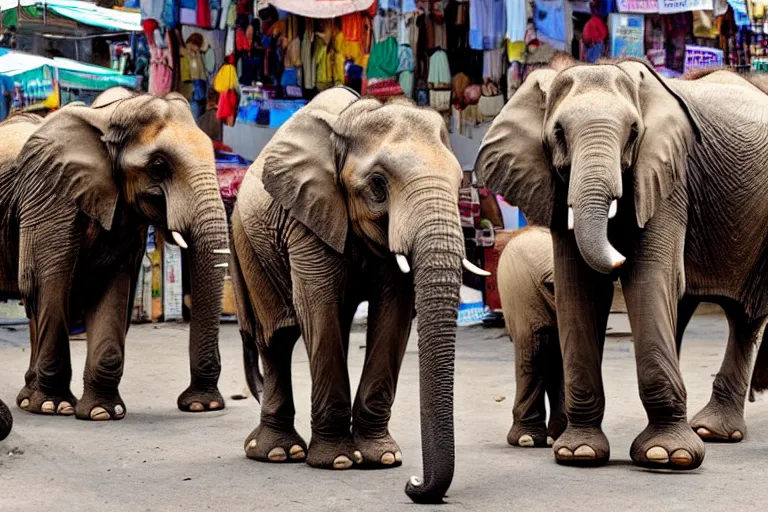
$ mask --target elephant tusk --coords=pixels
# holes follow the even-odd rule
[[[214,265],[214,268],[228,268],[229,264],[230,263],[224,262],[226,263],[222,263]]]
[[[223,249],[217,249],[213,250],[213,253],[216,254],[223,254],[227,255],[231,254],[231,250],[227,248]]]
[[[399,254],[395,254],[395,258],[398,265],[402,273],[407,274],[411,272],[410,266],[407,259],[405,255],[397,253]]]
[[[573,231],[574,227],[574,217],[573,208],[569,206],[568,211],[568,229]]]
[[[465,258],[461,261],[465,269],[479,276],[487,277],[491,275],[491,273],[483,269],[478,267],[469,261]]]
[[[617,199],[614,199],[610,205],[608,214],[608,218],[611,219],[615,217],[617,213],[618,203],[617,204]]]
[[[624,256],[614,248],[611,245],[610,250],[610,256],[611,264],[613,269],[619,268],[627,260]]]
[[[171,233],[174,240],[176,244],[180,247],[184,249],[188,249],[188,245],[180,233],[176,231],[172,231]]]

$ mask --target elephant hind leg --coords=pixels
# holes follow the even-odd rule
[[[507,435],[507,441],[511,446],[530,447],[545,447],[552,444],[547,442],[546,410],[545,401],[547,386],[546,378],[548,361],[546,347],[548,343],[546,332],[529,328],[518,330],[519,334],[514,337],[515,359],[516,395],[513,410],[513,423]]]
[[[692,428],[704,441],[739,442],[746,436],[746,423],[744,419],[744,404],[746,397],[753,350],[762,326],[763,319],[749,321],[737,305],[729,305],[724,308],[729,322],[729,340],[721,367],[715,378],[711,397],[709,402],[690,422]]]

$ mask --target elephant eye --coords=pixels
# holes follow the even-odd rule
[[[639,135],[639,128],[637,123],[633,122],[630,128],[630,131],[627,143],[627,147],[632,147],[632,146],[636,141]]]
[[[171,171],[170,166],[164,158],[160,157],[155,157],[150,161],[149,168],[151,174],[154,179],[161,180],[166,179],[170,177]]]
[[[561,124],[557,122],[554,127],[554,134],[556,143],[563,149],[567,151],[567,142],[564,130]]]
[[[371,177],[370,182],[370,197],[373,202],[378,203],[384,203],[387,199],[387,183],[386,179],[383,175],[376,173]]]

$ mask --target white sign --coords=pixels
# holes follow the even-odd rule
[[[164,280],[163,293],[163,313],[165,321],[182,319],[182,309],[183,299],[181,249],[175,245],[170,245],[166,243],[164,247],[163,276]]]
[[[668,14],[692,11],[713,10],[713,0],[658,0],[659,10],[657,11],[661,14]]]

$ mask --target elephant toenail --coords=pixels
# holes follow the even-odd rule
[[[351,467],[353,463],[347,456],[341,455],[336,458],[333,462],[333,469],[347,469]]]
[[[731,439],[737,441],[739,441],[743,439],[743,435],[742,432],[738,431],[734,431],[731,435]]]
[[[672,453],[671,457],[671,461],[676,465],[685,467],[691,465],[693,461],[693,457],[687,450],[683,449],[678,449]]]
[[[361,464],[363,461],[363,457],[361,452],[357,450],[356,449],[353,453],[353,458],[356,464]]]
[[[546,442],[548,447],[553,445],[555,441],[551,436],[547,436]]]
[[[390,452],[386,452],[382,455],[380,460],[382,464],[386,465],[390,465],[394,463],[395,459],[394,455]]]
[[[41,412],[46,413],[53,413],[55,409],[53,401],[45,401],[41,406]]]
[[[101,407],[96,407],[91,410],[90,415],[90,419],[97,421],[102,421],[109,420],[110,416],[108,412],[103,408]]]
[[[28,408],[30,404],[30,400],[25,398],[20,402],[19,407],[22,409],[26,409]]]
[[[290,449],[289,456],[290,454],[290,458],[295,460],[302,459],[305,457],[305,453],[303,448],[299,445],[293,445]]]
[[[402,460],[402,455],[400,451],[396,451],[395,454],[395,461],[397,462],[401,462]]]
[[[220,403],[216,401],[211,401],[209,404],[209,409],[211,410],[215,410],[220,408]]]
[[[573,455],[578,458],[589,459],[594,459],[596,456],[594,449],[587,445],[582,445],[576,449]]]
[[[569,449],[565,447],[561,447],[557,452],[557,455],[562,458],[570,458],[574,456],[573,452]]]
[[[707,429],[703,427],[699,427],[696,431],[700,438],[708,438],[712,437],[712,432]]]
[[[665,463],[669,462],[669,455],[667,451],[663,448],[659,446],[654,446],[646,451],[646,457],[650,462],[659,463]]]
[[[245,450],[246,448],[246,451],[255,449],[257,447],[257,443],[256,439],[251,439],[247,444]]]
[[[124,409],[121,405],[117,404],[119,405],[115,405],[114,409],[116,417],[117,416],[122,417],[124,413]]]
[[[285,450],[281,447],[276,447],[271,450],[267,456],[269,461],[276,462],[280,462],[286,460],[286,455]]]
[[[190,411],[195,412],[200,412],[204,410],[204,408],[202,404],[198,402],[194,402],[190,404],[189,409]]]
[[[74,412],[73,408],[69,402],[64,401],[59,404],[59,405],[57,409],[57,414],[64,415],[70,415]]]
[[[533,439],[530,435],[526,434],[519,437],[518,442],[519,446],[524,447],[533,447],[534,445],[534,441]]]

